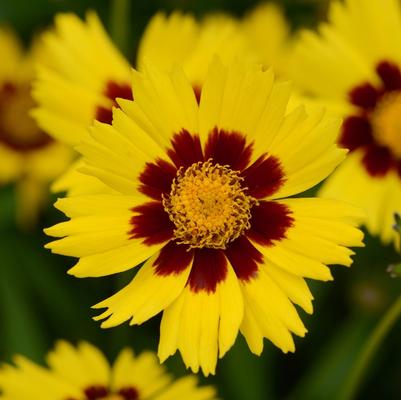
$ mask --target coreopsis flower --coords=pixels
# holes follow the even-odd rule
[[[52,67],[45,66],[39,67],[38,79],[35,85],[34,96],[40,106],[34,114],[39,125],[52,136],[70,145],[77,145],[87,133],[87,129],[95,119],[102,122],[111,123],[112,117],[112,107],[118,107],[117,98],[132,99],[135,95],[131,89],[131,65],[118,50],[111,41],[98,18],[93,12],[88,14],[85,22],[72,14],[60,14],[55,19],[55,31],[46,33],[43,38]],[[191,81],[193,89],[199,98],[207,67],[214,54],[219,54],[224,62],[229,62],[237,56],[252,59],[251,51],[246,51],[246,41],[234,20],[224,16],[206,18],[198,23],[193,16],[176,12],[167,17],[161,13],[155,15],[149,23],[140,42],[136,62],[137,68],[141,70],[145,59],[151,61],[166,71],[170,70],[174,63],[181,64]],[[55,191],[68,190],[71,194],[106,191],[95,179],[83,176],[76,171],[80,165],[79,160],[77,165],[53,185]]]
[[[241,22],[241,29],[246,37],[249,47],[257,56],[258,61],[262,63],[265,68],[273,66],[275,71],[281,75],[285,75],[287,67],[287,57],[290,47],[290,28],[287,20],[281,8],[274,3],[267,2],[260,4],[248,13]]]
[[[43,367],[20,355],[14,357],[14,365],[8,364],[0,365],[0,388],[2,400],[24,400],[28,399],[57,400],[172,400],[180,399],[197,400],[211,400],[216,398],[214,388],[210,386],[198,387],[196,377],[189,376],[174,380],[159,364],[155,354],[147,351],[136,357],[129,347],[121,351],[113,365],[110,364],[100,350],[86,342],[82,342],[76,347],[64,341],[59,341],[51,352],[47,356],[48,367]]]
[[[110,122],[112,117],[112,107],[118,103],[114,100],[118,97],[132,99],[132,92],[129,84],[130,80],[130,64],[114,45],[109,37],[102,24],[95,13],[89,12],[85,22],[81,21],[75,14],[60,14],[56,16],[54,31],[49,31],[42,35],[41,40],[47,56],[46,63],[38,64],[36,81],[34,83],[33,96],[40,107],[34,110],[33,115],[40,127],[51,136],[71,147],[77,145],[87,134],[87,128],[95,118],[104,122]],[[57,192],[67,190],[71,195],[90,192],[104,192],[108,189],[96,179],[77,173],[81,163],[78,159],[69,170],[53,183],[52,190]]]
[[[46,200],[48,183],[65,170],[71,158],[71,151],[51,138],[39,128],[29,114],[31,109],[35,104],[30,94],[30,88],[34,73],[34,63],[41,57],[41,49],[36,44],[29,52],[24,52],[23,48],[18,39],[12,31],[6,28],[0,28],[0,51],[2,58],[0,65],[0,187],[12,183],[16,184],[18,208],[18,221],[25,226],[30,225],[35,219],[42,203]]]
[[[301,105],[291,113],[285,112],[292,87],[287,83],[274,83],[272,70],[262,71],[260,67],[236,63],[226,68],[215,58],[205,79],[199,105],[191,82],[177,66],[169,74],[149,66],[141,73],[134,71],[133,80],[136,96],[134,101],[119,100],[121,109],[114,109],[113,126],[96,122],[90,136],[79,148],[84,157],[84,172],[95,176],[113,189],[115,194],[76,196],[59,200],[55,205],[71,219],[46,230],[49,235],[62,238],[46,245],[55,253],[79,257],[79,262],[68,272],[77,277],[98,277],[125,271],[143,263],[132,282],[115,295],[94,306],[108,309],[96,319],[104,319],[102,327],[112,327],[127,321],[132,325],[140,324],[163,311],[158,355],[162,361],[179,350],[186,365],[196,372],[200,367],[205,374],[214,373],[218,356],[222,357],[233,344],[240,329],[253,353],[260,354],[263,348],[263,338],[267,338],[286,353],[295,349],[292,333],[303,337],[306,330],[293,304],[297,304],[308,313],[312,313],[311,294],[303,278],[332,280],[328,264],[350,265],[352,252],[347,246],[361,246],[362,233],[356,228],[359,213],[351,206],[335,201],[311,198],[287,198],[320,182],[342,161],[346,152],[335,145],[340,122],[326,117],[322,111],[308,116]]]
[[[332,111],[343,117],[344,121],[338,140],[340,146],[349,149],[350,153],[346,160],[327,181],[320,192],[323,197],[341,199],[362,207],[366,212],[365,224],[372,234],[381,236],[382,240],[387,243],[392,239],[393,233],[391,226],[394,212],[401,210],[401,59],[400,53],[401,15],[400,3],[396,0],[373,0],[362,2],[355,0],[347,0],[343,2],[332,2],[327,23],[321,25],[317,34],[309,31],[303,33],[297,46],[291,63],[293,76],[300,87],[328,105]]]
[[[94,119],[104,122],[111,122],[112,114],[111,110],[117,97],[132,99],[132,93],[130,85],[130,64],[113,44],[96,14],[90,12],[87,16],[86,21],[81,21],[75,14],[58,14],[55,19],[55,30],[46,32],[41,38],[48,57],[47,63],[38,67],[38,77],[34,87],[33,95],[40,106],[47,106],[35,110],[34,115],[40,126],[52,136],[69,145],[76,145],[87,134],[86,129]]]
[[[174,13],[168,17],[160,13],[153,17],[143,35],[139,44],[136,67],[141,72],[146,62],[151,62],[160,69],[170,71],[175,64],[181,65],[191,83],[197,99],[199,101],[203,84],[210,62],[217,53],[225,65],[237,58],[256,61],[256,52],[251,51],[247,39],[237,21],[225,14],[207,15],[198,23],[193,16]]]

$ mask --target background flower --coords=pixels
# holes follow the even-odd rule
[[[47,202],[47,188],[50,182],[65,171],[71,160],[72,153],[68,148],[57,142],[40,129],[30,115],[31,110],[36,105],[30,93],[34,72],[34,63],[43,58],[42,49],[39,44],[35,43],[30,51],[25,52],[19,40],[11,30],[3,27],[0,31],[0,50],[3,59],[0,69],[0,186],[16,183],[17,199],[17,219],[22,226],[29,227],[35,222],[40,209]]]
[[[288,47],[290,47],[291,38],[290,33],[290,26],[285,17],[283,10],[275,3],[270,2],[261,3],[256,7],[248,12],[242,21],[242,28],[247,39],[249,45],[265,68],[273,66],[275,71],[280,75],[285,73]]]
[[[193,376],[189,376],[176,380],[172,379],[159,364],[155,355],[150,352],[145,352],[136,357],[130,348],[122,349],[112,367],[99,349],[86,342],[82,342],[76,347],[65,341],[59,341],[51,352],[46,356],[48,368],[40,366],[23,356],[18,355],[14,357],[15,365],[3,364],[0,368],[0,388],[3,400],[24,400],[28,397],[46,400],[87,399],[146,400],[169,400],[177,399],[200,400],[211,400],[215,398],[215,390],[211,387],[197,387],[197,379]]]
[[[344,123],[338,141],[341,146],[350,150],[350,155],[321,189],[321,195],[327,198],[338,198],[362,207],[366,213],[365,224],[372,234],[379,235],[383,241],[387,243],[394,238],[392,227],[393,213],[399,211],[401,206],[401,140],[399,135],[401,123],[401,50],[398,39],[401,35],[401,7],[399,2],[391,0],[380,1],[374,0],[367,4],[352,0],[348,0],[343,4],[334,1],[330,8],[329,22],[320,25],[318,33],[304,32],[295,50],[291,65],[291,74],[302,89],[323,101],[336,113],[344,117]]]

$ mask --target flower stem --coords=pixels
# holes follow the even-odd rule
[[[110,25],[110,33],[112,38],[114,42],[124,54],[126,54],[128,41],[130,8],[131,6],[131,0],[111,0]]]
[[[361,352],[357,358],[347,379],[343,388],[340,393],[339,400],[350,400],[355,398],[357,391],[361,384],[369,366],[371,361],[384,339],[395,323],[401,315],[401,294],[396,301],[391,306],[384,315],[367,340]]]

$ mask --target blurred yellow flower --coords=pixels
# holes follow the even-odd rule
[[[236,62],[226,68],[219,59],[214,59],[203,83],[200,104],[193,90],[193,83],[178,66],[168,74],[149,65],[143,66],[143,73],[133,72],[134,101],[118,100],[122,109],[114,109],[113,126],[96,122],[89,137],[78,147],[84,158],[85,172],[100,179],[114,190],[114,194],[76,196],[60,200],[55,205],[71,219],[46,230],[49,235],[62,238],[47,245],[53,252],[81,258],[69,273],[78,277],[99,277],[124,271],[144,263],[131,283],[112,297],[94,307],[108,309],[96,319],[106,319],[102,327],[112,327],[129,320],[131,325],[140,324],[163,311],[159,352],[162,361],[179,350],[186,365],[196,372],[201,368],[206,375],[215,371],[218,356],[223,357],[233,344],[240,328],[252,352],[261,354],[265,336],[285,352],[296,350],[291,333],[304,337],[306,330],[292,302],[312,313],[312,297],[303,277],[327,281],[332,279],[328,264],[350,265],[352,252],[347,246],[362,246],[362,233],[355,228],[360,214],[354,208],[341,202],[310,198],[286,198],[308,189],[322,180],[344,159],[345,152],[334,144],[341,121],[327,118],[321,111],[308,115],[301,105],[289,114],[286,110],[292,87],[287,83],[275,83],[272,71],[262,71],[260,66]]]
[[[198,101],[199,101],[203,84],[210,62],[216,54],[226,65],[238,57],[247,60],[255,60],[256,56],[249,50],[247,40],[243,34],[236,20],[224,14],[208,15],[200,23],[190,14],[173,13],[168,18],[163,14],[158,14],[153,17],[143,35],[139,46],[137,60],[137,67],[139,71],[143,70],[144,63],[148,61],[166,71],[170,71],[175,64],[181,65],[192,85]]]
[[[338,141],[341,146],[350,150],[348,158],[325,183],[320,193],[323,197],[341,199],[361,207],[366,211],[365,225],[372,234],[379,235],[386,244],[395,236],[392,229],[393,213],[401,210],[401,7],[398,0],[347,0],[343,2],[335,1],[331,4],[328,22],[320,25],[319,33],[303,32],[295,49],[291,63],[291,75],[302,89],[327,104],[330,110],[345,118]]]
[[[145,352],[137,356],[128,348],[121,351],[114,364],[110,366],[104,355],[96,348],[88,343],[82,342],[76,347],[64,341],[59,341],[47,357],[48,369],[36,364],[24,357],[19,355],[14,357],[15,365],[3,364],[0,369],[0,388],[2,400],[85,400],[175,400],[179,399],[192,400],[211,400],[217,398],[214,388],[210,386],[199,387],[195,376],[188,376],[175,380],[160,366],[154,353]]]
[[[285,75],[287,67],[287,54],[290,48],[290,27],[281,8],[276,3],[266,2],[259,5],[248,13],[241,22],[241,29],[246,36],[249,47],[257,57],[257,60],[262,63],[265,68],[273,66],[275,71],[281,75]]]
[[[17,38],[12,31],[6,28],[0,28],[0,52],[2,59],[0,63],[0,186],[12,183],[16,184],[18,208],[17,218],[22,225],[27,226],[34,222],[41,205],[46,199],[48,184],[65,170],[70,162],[72,153],[68,148],[58,143],[40,129],[30,115],[30,111],[35,105],[30,93],[32,80],[34,75],[34,63],[41,57],[41,49],[35,44],[29,52],[25,53]]]
[[[75,14],[59,14],[55,20],[55,30],[46,32],[41,38],[47,54],[46,64],[39,66],[38,71],[38,80],[34,85],[33,96],[40,106],[46,105],[36,110],[33,114],[42,128],[52,136],[69,145],[77,145],[87,134],[87,128],[95,118],[103,122],[111,122],[111,109],[115,102],[116,97],[132,99],[130,80],[130,65],[114,46],[95,13],[88,13],[86,22],[81,21]]]

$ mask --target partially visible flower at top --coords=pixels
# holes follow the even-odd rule
[[[154,353],[148,352],[135,356],[132,350],[128,348],[121,351],[112,367],[105,357],[97,348],[86,342],[82,342],[76,347],[64,341],[59,341],[51,352],[47,356],[48,369],[36,364],[21,355],[14,356],[15,365],[7,364],[0,365],[0,391],[2,400],[102,400],[211,400],[216,399],[216,393],[214,388],[210,386],[198,387],[196,376],[188,376],[175,380],[160,366]]]
[[[310,198],[287,198],[313,186],[326,177],[343,159],[346,152],[334,144],[341,121],[326,117],[322,111],[307,115],[302,105],[289,114],[287,108],[292,86],[287,83],[275,83],[272,71],[262,71],[261,66],[239,62],[226,67],[215,58],[204,81],[199,105],[191,82],[177,66],[169,74],[148,65],[133,74],[133,86],[137,94],[135,101],[119,100],[121,109],[114,109],[113,126],[96,122],[90,136],[79,147],[85,163],[84,172],[97,177],[116,192],[110,195],[75,196],[57,201],[56,206],[71,219],[46,230],[49,235],[62,238],[47,245],[53,252],[81,258],[69,273],[78,277],[96,277],[118,273],[144,263],[130,284],[95,307],[108,309],[97,319],[105,319],[102,327],[112,327],[129,320],[132,325],[140,324],[163,311],[159,352],[162,361],[179,350],[186,365],[196,371],[201,368],[206,375],[215,371],[218,356],[223,357],[233,344],[240,328],[252,352],[261,354],[265,336],[285,352],[295,350],[292,333],[303,337],[306,331],[292,302],[312,313],[312,296],[303,278],[332,280],[328,264],[350,265],[352,252],[347,246],[362,246],[362,233],[355,227],[360,213],[351,206],[335,201]]]
[[[255,54],[258,60],[266,68],[273,66],[276,73],[285,76],[287,67],[287,55],[291,45],[290,27],[286,18],[282,10],[277,4],[270,2],[258,4],[254,9],[247,13],[240,23],[240,27],[247,39],[249,47]]]
[[[34,44],[30,51],[25,52],[17,37],[10,29],[3,27],[0,31],[0,52],[1,56],[0,69],[0,187],[12,183],[16,183],[17,199],[17,220],[23,226],[28,227],[35,222],[40,207],[47,197],[49,182],[65,171],[71,160],[72,152],[66,147],[58,143],[40,129],[30,115],[30,111],[35,105],[30,93],[32,80],[34,75],[34,64],[41,56],[41,49],[38,43]]]
[[[349,149],[350,153],[346,160],[326,182],[320,193],[323,197],[340,199],[362,207],[366,215],[364,222],[371,233],[380,236],[384,243],[389,243],[394,237],[392,226],[394,212],[401,212],[401,8],[401,3],[397,0],[370,0],[365,2],[358,0],[345,0],[344,2],[332,1],[327,22],[320,25],[318,33],[303,31],[290,62],[292,78],[303,91],[326,103],[331,111],[345,119],[338,140],[340,146]]]
[[[237,58],[249,61],[256,61],[257,57],[249,48],[247,39],[240,28],[237,20],[225,14],[206,15],[199,23],[192,15],[175,12],[168,17],[161,13],[155,15],[149,23],[141,39],[137,55],[136,70],[142,71],[146,62],[150,62],[166,72],[170,71],[174,65],[181,65],[191,83],[198,102],[199,102],[203,85],[210,63],[214,56],[218,55],[224,64],[228,64]]]
[[[70,145],[77,145],[87,134],[87,128],[96,120],[111,124],[112,116],[112,107],[119,107],[115,98],[120,98],[132,100],[135,95],[131,87],[131,65],[113,44],[97,16],[93,12],[89,12],[85,22],[72,14],[61,14],[56,17],[54,31],[46,34],[43,38],[53,68],[42,66],[39,70],[38,79],[35,85],[34,96],[40,106],[34,114],[39,125],[52,136]],[[167,71],[176,63],[181,64],[190,78],[194,91],[199,98],[208,65],[214,54],[218,54],[225,62],[229,62],[236,56],[252,58],[245,50],[246,42],[235,23],[230,17],[208,18],[199,23],[192,15],[176,12],[167,17],[164,13],[157,13],[150,21],[140,42],[136,62],[137,68],[141,70],[145,58]],[[80,165],[79,160],[77,165],[53,185],[55,191],[68,190],[70,194],[100,192],[108,190],[97,181],[76,172]]]

